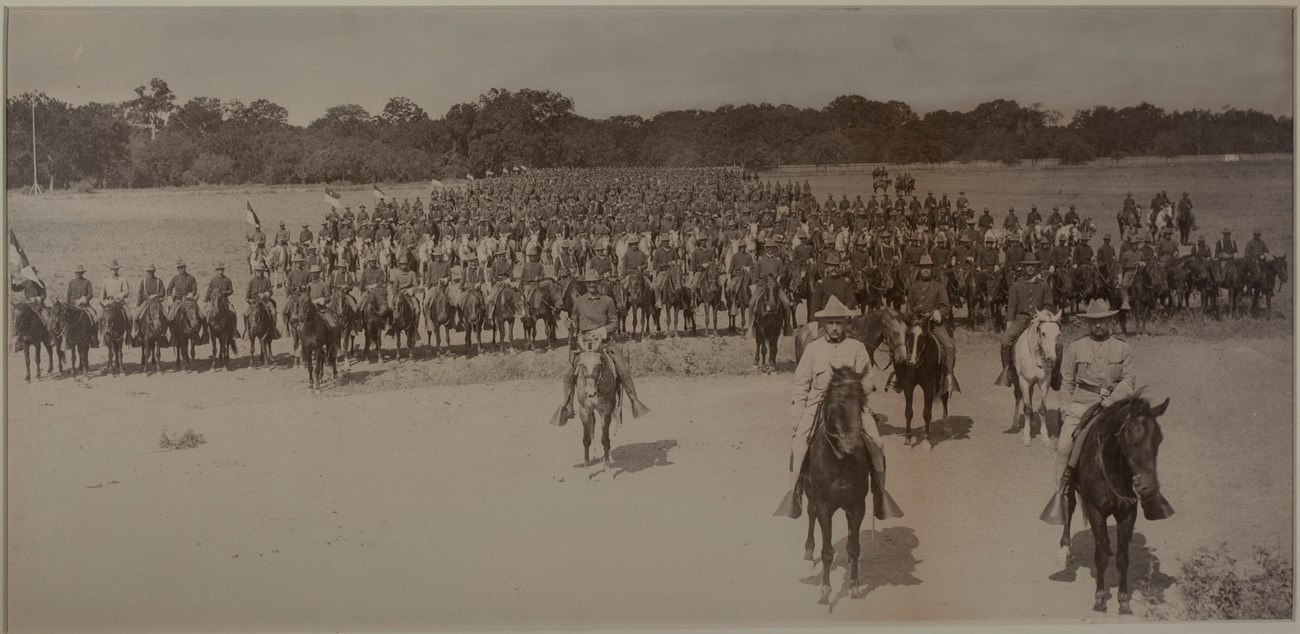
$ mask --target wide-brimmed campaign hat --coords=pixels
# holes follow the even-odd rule
[[[82,273],[86,272],[84,265],[79,265],[74,269],[73,273]]]
[[[1110,317],[1118,313],[1120,311],[1112,310],[1108,300],[1098,298],[1091,301],[1087,307],[1087,311],[1079,316],[1090,319],[1098,319]]]
[[[156,271],[157,270],[155,265],[151,263],[146,267],[145,271],[152,272]]]
[[[186,267],[186,263],[182,259],[178,259],[176,266],[178,268]]]
[[[823,309],[815,313],[813,317],[820,319],[854,318],[860,315],[859,311],[855,309],[850,309],[841,302],[838,297],[832,295]]]
[[[919,266],[933,266],[934,262],[930,255],[924,254],[920,259],[918,263]]]
[[[1021,265],[1039,265],[1043,263],[1031,255],[1025,259],[1021,261]]]
[[[826,254],[823,258],[823,263],[827,265],[839,265],[841,261],[839,254],[833,251]]]
[[[117,260],[112,260],[109,266],[110,270],[117,270],[121,268]]]
[[[320,273],[322,268],[318,265],[312,265],[309,270],[309,273]]]
[[[578,281],[586,283],[600,282],[602,279],[600,275],[593,271],[589,271],[582,277]]]
[[[264,262],[259,262],[254,269],[257,271],[269,271],[268,265]],[[149,270],[154,270],[150,268]]]
[[[218,262],[214,268],[216,270],[223,270],[227,267],[223,264],[225,263]]]

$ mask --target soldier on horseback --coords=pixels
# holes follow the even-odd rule
[[[246,327],[252,312],[253,306],[259,302],[265,303],[269,309],[269,314],[273,316],[276,310],[276,303],[272,296],[272,285],[266,274],[270,271],[264,262],[255,268],[255,277],[251,279],[247,285],[245,299],[247,306],[244,315]],[[272,339],[280,339],[280,334],[276,323],[273,317],[269,324],[272,334]],[[253,335],[251,328],[245,328],[250,339]]]
[[[155,277],[156,267],[153,263],[145,269],[146,275],[141,281],[137,289],[136,298],[137,305],[132,320],[134,328],[133,336],[136,341],[140,341],[141,333],[142,318],[150,300],[161,300],[165,292],[165,286],[161,279]]]
[[[1009,320],[1001,342],[1002,371],[994,385],[1008,387],[1013,384],[1011,370],[1013,348],[1017,339],[1028,327],[1033,316],[1040,310],[1053,304],[1051,287],[1041,275],[1038,267],[1040,262],[1031,256],[1020,263],[1025,270],[1027,277],[1013,282],[1008,292],[1008,300],[1006,309]]]
[[[831,298],[826,307],[813,315],[823,327],[825,336],[810,342],[801,357],[796,372],[790,412],[793,423],[791,447],[791,488],[777,511],[797,520],[802,514],[802,494],[799,485],[815,422],[819,418],[822,402],[834,368],[849,367],[863,375],[863,391],[868,394],[875,390],[870,374],[871,364],[870,357],[863,343],[846,336],[848,322],[860,314],[858,310],[848,308],[836,298]],[[864,397],[861,414],[862,426],[874,473],[871,479],[875,518],[888,519],[883,505],[886,473],[884,449],[875,416]]]
[[[947,292],[946,284],[933,276],[934,260],[927,254],[919,261],[919,278],[910,285],[907,295],[907,309],[911,316],[913,325],[918,325],[927,319],[934,323],[929,330],[939,345],[944,378],[940,385],[940,394],[948,394],[960,391],[954,372],[956,352],[956,348],[951,327],[951,306]]]
[[[1076,206],[1072,203],[1069,207],[1060,224],[1067,226],[1074,226],[1078,224],[1081,219],[1076,211]]]
[[[366,268],[362,271],[360,280],[363,291],[362,307],[373,306],[373,310],[385,319],[392,314],[388,307],[386,281],[383,273],[378,267],[378,258],[372,254],[366,261]]]
[[[100,303],[106,312],[115,305],[123,306],[130,293],[130,289],[126,279],[120,276],[120,265],[114,259],[110,264],[111,275],[105,279],[101,285],[101,296]],[[100,325],[100,333],[101,337],[106,333],[102,332],[107,327],[108,319],[103,319]],[[123,311],[127,316],[128,323],[127,332],[131,330],[129,323],[130,319],[129,312]]]
[[[789,297],[779,283],[779,277],[785,270],[785,264],[778,254],[779,244],[774,240],[769,239],[765,244],[766,252],[760,256],[755,264],[755,278],[751,287],[751,296],[749,305],[750,313],[757,317],[757,307],[761,297],[766,293],[775,293],[783,311],[782,328],[784,336],[790,336],[792,332],[792,327],[788,320],[790,312],[790,304]]]
[[[1061,395],[1068,405],[1061,410],[1061,427],[1057,442],[1055,467],[1059,480],[1058,489],[1042,516],[1043,520],[1053,524],[1063,524],[1066,516],[1065,493],[1072,486],[1082,444],[1076,440],[1087,437],[1088,429],[1103,407],[1132,395],[1137,386],[1131,345],[1110,333],[1112,317],[1117,314],[1104,299],[1095,299],[1089,304],[1087,313],[1080,315],[1089,324],[1089,334],[1073,341],[1066,349],[1061,364]]]
[[[11,291],[23,293],[23,301],[27,303],[30,308],[35,311],[46,327],[49,332],[53,333],[50,316],[44,301],[46,297],[46,290],[43,284],[33,279],[20,278],[11,281]],[[15,331],[12,335],[14,351],[20,352],[19,334]],[[34,276],[37,271],[35,266],[30,266]]]
[[[197,279],[186,271],[187,267],[183,260],[177,260],[177,273],[168,283],[166,291],[171,303],[164,306],[164,314],[169,321],[174,320],[178,310],[180,310],[185,300],[193,300],[197,298]]]
[[[571,369],[564,375],[564,402],[551,419],[551,425],[562,426],[573,416],[572,402],[577,378],[577,367],[579,337],[595,342],[613,369],[630,402],[634,418],[639,418],[650,411],[638,398],[632,377],[626,366],[624,356],[617,346],[607,341],[609,331],[618,326],[618,316],[613,299],[601,293],[599,286],[601,278],[593,273],[588,273],[580,282],[586,284],[586,294],[575,298],[571,323],[570,349]]]
[[[1141,249],[1132,244],[1133,239],[1130,235],[1127,248],[1120,253],[1120,261],[1122,276],[1120,280],[1121,302],[1121,310],[1130,310],[1129,297],[1129,291],[1138,268],[1145,265]]]
[[[1191,253],[1194,257],[1207,259],[1211,257],[1211,252],[1208,246],[1205,242],[1204,236],[1197,235],[1197,243],[1192,248]]]
[[[93,290],[91,282],[84,277],[85,270],[84,265],[78,265],[74,271],[74,279],[69,282],[67,289],[67,301],[71,304],[86,312],[94,325],[91,337],[91,348],[99,348],[100,332],[98,315],[93,307],[89,302],[93,297]]]
[[[318,306],[320,314],[333,331],[338,332],[340,317],[331,305],[333,297],[333,291],[331,284],[321,279],[322,269],[318,266],[314,266],[309,270],[310,280],[307,285],[306,294],[309,301]]]
[[[205,319],[208,323],[212,322],[220,306],[220,302],[234,294],[232,280],[225,275],[225,265],[219,262],[215,268],[215,274],[210,280],[204,298],[204,309]]]
[[[1214,255],[1218,262],[1218,279],[1225,279],[1228,263],[1235,259],[1237,252],[1236,242],[1232,240],[1230,230],[1226,228],[1223,231],[1223,237],[1215,244]]]

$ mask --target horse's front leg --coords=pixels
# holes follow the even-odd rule
[[[831,592],[830,579],[830,572],[834,559],[834,548],[832,540],[832,529],[833,511],[828,504],[822,503],[818,509],[817,518],[822,534],[822,550],[821,554],[822,570],[821,596],[819,601],[819,605],[828,605]]]
[[[612,410],[602,412],[603,420],[602,436],[603,460],[603,465],[607,468],[611,466],[610,452],[611,448],[610,428],[611,424]]]
[[[1129,562],[1129,549],[1137,514],[1137,507],[1133,506],[1130,510],[1117,519],[1117,541],[1116,564],[1119,574],[1119,588],[1118,592],[1119,614],[1124,615],[1133,615],[1130,603],[1131,596],[1128,582]]]
[[[810,498],[807,505],[807,514],[808,524],[807,535],[805,545],[805,561],[814,561],[814,551],[815,547],[814,530],[817,516],[813,502]],[[801,491],[798,495],[804,495]]]
[[[912,438],[911,425],[914,412],[913,405],[913,400],[915,385],[909,381],[905,389],[905,446],[912,446]]]
[[[923,398],[923,411],[922,411],[924,427],[917,444],[927,451],[931,449],[931,444],[929,438],[932,415],[934,392],[938,386],[926,385],[922,386]]]
[[[1107,612],[1107,604],[1108,594],[1105,588],[1105,575],[1108,563],[1109,545],[1108,530],[1106,526],[1105,516],[1089,508],[1089,521],[1095,542],[1094,553],[1094,570],[1096,578],[1094,612]]]
[[[853,507],[846,512],[849,532],[846,550],[849,561],[850,571],[850,596],[854,598],[860,598],[859,558],[861,550],[860,541],[860,528],[866,513],[865,499],[856,501]]]
[[[31,382],[31,346],[23,345],[26,371],[25,382]],[[37,377],[39,380],[40,374],[39,343],[36,348],[37,354]]]

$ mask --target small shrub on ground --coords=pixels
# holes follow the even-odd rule
[[[1176,586],[1182,599],[1175,613],[1155,611],[1148,617],[1157,620],[1231,620],[1254,619],[1291,619],[1293,614],[1293,565],[1272,551],[1258,546],[1253,549],[1254,568],[1245,570],[1227,551],[1226,545],[1221,544],[1215,551],[1202,547],[1191,558],[1180,560],[1183,575]]]
[[[197,434],[190,429],[175,438],[170,438],[164,429],[159,442],[160,449],[169,450],[195,448],[207,442],[202,434]]]

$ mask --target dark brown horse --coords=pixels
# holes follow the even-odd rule
[[[202,323],[197,304],[193,299],[185,298],[178,301],[173,307],[173,313],[168,322],[171,343],[174,349],[177,369],[182,369],[187,372],[191,371],[190,365],[194,358]]]
[[[830,604],[830,574],[835,554],[832,530],[832,521],[836,510],[844,510],[847,521],[847,552],[850,574],[850,590],[854,597],[858,596],[860,584],[859,568],[861,524],[867,513],[866,496],[871,489],[872,465],[861,417],[866,394],[862,385],[862,375],[847,367],[834,368],[812,431],[805,468],[800,479],[800,488],[808,500],[809,532],[805,545],[807,559],[811,559],[815,548],[812,526],[814,521],[821,527],[822,549],[821,554],[822,576],[820,605]]]
[[[1105,613],[1109,596],[1105,587],[1105,573],[1111,552],[1106,521],[1114,516],[1117,526],[1117,552],[1115,556],[1119,577],[1119,614],[1131,614],[1128,577],[1129,547],[1134,530],[1139,501],[1148,520],[1164,519],[1174,512],[1161,495],[1157,471],[1157,455],[1163,436],[1157,418],[1164,414],[1169,404],[1169,399],[1154,407],[1138,394],[1103,407],[1086,438],[1078,439],[1082,444],[1074,485],[1065,493],[1065,523],[1061,540],[1061,554],[1068,556],[1071,537],[1070,520],[1075,507],[1076,492],[1093,535],[1096,584],[1094,610]]]
[[[211,341],[212,348],[211,367],[215,368],[219,363],[223,366],[228,365],[231,353],[238,354],[237,343],[239,335],[237,328],[237,317],[226,297],[222,296],[217,298],[210,310],[208,317],[205,321]]]
[[[751,297],[750,284],[750,277],[748,271],[741,270],[736,272],[734,276],[728,281],[733,288],[725,294],[729,320],[729,332],[734,332],[737,326],[737,317],[739,317],[739,327],[743,329],[746,327],[746,315]]]
[[[624,284],[626,291],[631,319],[631,328],[628,332],[634,335],[643,335],[648,331],[651,318],[654,317],[657,327],[659,323],[655,295],[644,274],[639,271],[633,271],[628,273]]]
[[[82,375],[89,375],[88,358],[90,346],[96,330],[96,325],[90,312],[77,306],[56,299],[51,311],[53,327],[59,334],[64,344],[70,352],[70,368],[74,379],[78,374],[78,367]]]
[[[38,312],[26,302],[14,304],[13,326],[17,335],[17,345],[24,353],[26,365],[26,381],[31,382],[31,349],[35,348],[37,378],[41,379],[41,348],[44,347],[47,357],[47,373],[52,374],[55,356],[53,334]],[[59,372],[63,373],[63,358],[59,356]]]
[[[446,334],[446,349],[450,350],[452,325],[454,318],[454,308],[451,304],[445,282],[439,281],[427,290],[425,298],[424,315],[426,326],[426,335],[433,348],[434,354],[438,354],[444,350],[443,338]]]
[[[503,346],[514,347],[514,332],[515,318],[518,311],[518,301],[516,289],[509,284],[503,284],[497,294],[495,300],[495,304],[493,308],[492,338],[494,347],[498,349]]]
[[[249,307],[249,312],[245,324],[245,332],[249,339],[250,364],[254,364],[260,359],[261,365],[270,368],[272,361],[272,345],[274,330],[275,311],[269,300],[254,300]]]
[[[754,362],[762,371],[769,372],[775,369],[778,344],[786,314],[782,307],[774,283],[770,289],[760,289],[753,317],[756,346]]]
[[[355,298],[348,289],[336,288],[331,301],[331,307],[338,316],[338,323],[337,334],[339,339],[336,348],[336,353],[346,357],[350,365],[354,354],[355,340],[356,334],[363,329],[362,317]]]
[[[481,351],[482,345],[482,331],[485,325],[486,315],[486,306],[482,291],[475,286],[466,291],[461,308],[461,314],[462,322],[465,328],[465,344],[467,355],[470,351],[472,341],[477,344],[476,351]]]
[[[303,364],[308,371],[309,389],[318,391],[323,374],[324,363],[328,360],[334,378],[337,382],[337,349],[338,335],[335,329],[325,318],[318,307],[303,295],[297,300],[298,304],[296,309],[298,328],[297,336],[300,346]]]
[[[104,371],[116,374],[123,371],[123,354],[124,344],[130,329],[129,316],[121,301],[111,301],[104,306],[103,323],[103,341],[108,353],[108,360]]]
[[[385,301],[381,301],[379,294],[374,294],[364,304],[362,311],[362,330],[364,335],[363,352],[362,358],[370,361],[369,355],[372,344],[375,349],[377,360],[382,362],[382,337],[385,327],[390,321],[392,314]]]
[[[160,301],[156,298],[148,298],[140,314],[138,323],[140,336],[136,343],[141,349],[141,365],[145,368],[147,375],[156,372],[161,372],[160,362],[161,348],[167,345],[167,321]]]
[[[704,327],[706,331],[711,330],[714,335],[718,334],[718,313],[726,309],[723,299],[720,284],[715,266],[711,263],[705,270],[701,271],[695,290],[695,303],[703,308],[704,316]]]
[[[395,359],[400,361],[402,357],[402,345],[403,335],[406,339],[407,357],[412,357],[414,344],[418,339],[420,316],[419,301],[406,293],[398,293],[393,301],[392,318],[389,325],[388,334],[395,338]]]
[[[981,295],[977,282],[974,269],[969,261],[961,261],[947,271],[947,279],[949,296],[955,298],[954,305],[965,307],[967,314],[967,323],[968,327],[974,328],[976,317],[976,306]]]
[[[905,394],[905,415],[906,427],[905,446],[920,446],[928,451],[931,447],[929,437],[934,397],[939,396],[943,409],[943,420],[948,417],[948,394],[941,391],[941,384],[944,377],[939,346],[930,331],[932,324],[927,318],[907,329],[907,339],[908,358],[902,363],[897,363],[895,373],[899,390]],[[925,428],[915,439],[912,434],[913,402],[914,392],[918,386],[922,391],[922,415]]]

